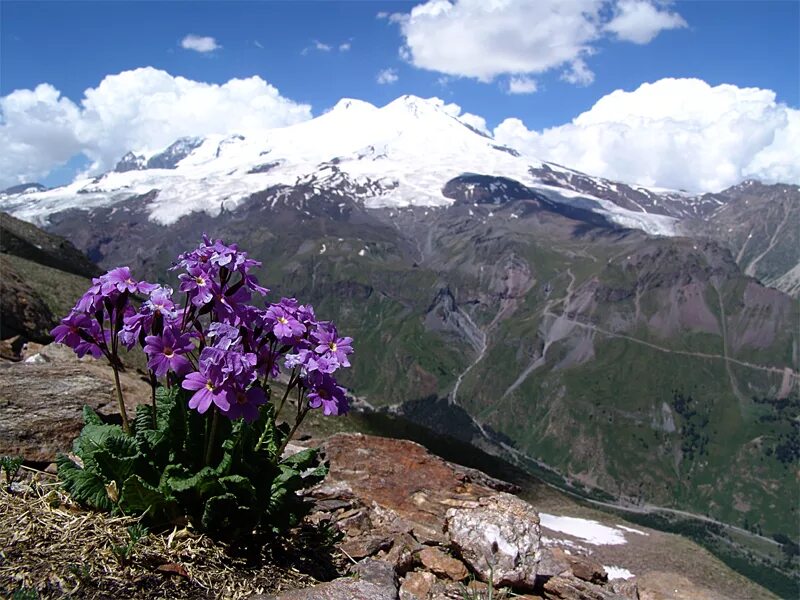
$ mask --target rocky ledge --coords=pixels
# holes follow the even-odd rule
[[[285,591],[273,596],[254,596],[250,600],[449,600],[513,597],[587,600],[693,598],[724,598],[675,573],[651,572],[639,580],[624,569],[612,569],[613,578],[596,558],[580,550],[573,537],[551,529],[543,537],[541,519],[533,506],[511,494],[515,487],[474,470],[445,462],[414,442],[354,434],[337,434],[318,444],[330,465],[329,477],[312,491],[315,507],[310,519],[334,523],[344,536],[337,547],[350,560],[350,575],[306,589]],[[637,530],[634,536],[649,533]]]

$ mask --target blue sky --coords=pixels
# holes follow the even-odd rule
[[[78,105],[86,89],[96,87],[106,76],[148,65],[199,82],[223,84],[233,78],[260,77],[294,102],[309,104],[316,116],[343,97],[355,97],[381,105],[404,93],[439,97],[485,119],[490,130],[508,118],[519,118],[531,132],[565,124],[616,89],[632,91],[644,83],[667,78],[698,78],[713,86],[724,84],[773,90],[777,101],[795,108],[800,104],[800,3],[793,1],[702,1],[651,4],[642,0],[573,0],[598,5],[597,18],[608,24],[624,2],[648,4],[682,22],[679,26],[661,28],[645,43],[630,41],[631,34],[600,33],[578,42],[582,49],[567,60],[514,73],[506,65],[487,66],[491,73],[480,80],[450,54],[450,50],[411,41],[414,30],[395,19],[377,17],[379,13],[408,15],[419,2],[299,2],[156,2],[87,1],[42,2],[0,1],[0,97],[47,82]],[[181,41],[189,34],[212,37],[218,48],[208,53],[181,48]],[[563,76],[573,59],[582,61],[593,74],[592,82],[570,83]],[[536,93],[508,94],[510,78],[518,76],[535,83]],[[73,172],[71,167],[51,166],[48,181],[62,180]],[[390,68],[397,81],[390,84],[377,83],[378,72]],[[486,55],[500,54],[504,41],[494,41],[499,45],[485,48]],[[454,26],[469,28],[471,15]],[[511,50],[520,53],[537,51],[535,46]],[[401,57],[401,47],[410,47],[414,53]],[[442,24],[433,20],[428,31],[437,31]],[[426,35],[425,24],[420,21],[418,35]],[[69,165],[82,164],[87,160],[73,158]]]

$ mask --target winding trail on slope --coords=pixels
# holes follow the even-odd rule
[[[699,352],[685,351],[668,348],[634,337],[606,330],[589,323],[585,323],[576,319],[571,318],[564,314],[560,315],[551,312],[547,312],[549,316],[556,317],[563,316],[569,321],[580,327],[593,330],[609,337],[615,337],[628,340],[651,348],[662,352],[695,357],[721,360],[744,367],[782,375],[786,372],[786,367],[776,367],[756,364],[740,360],[723,355]],[[800,379],[800,373],[789,369],[791,376],[796,379]]]

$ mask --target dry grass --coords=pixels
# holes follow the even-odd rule
[[[147,535],[134,545],[126,559],[120,549],[130,542],[128,527],[137,524],[136,518],[119,517],[83,510],[64,494],[53,477],[38,471],[27,470],[27,481],[10,491],[3,485],[0,494],[0,597],[49,598],[136,599],[140,598],[231,599],[246,598],[255,593],[271,593],[285,589],[311,586],[319,579],[329,579],[337,575],[338,560],[314,539],[314,531],[297,531],[286,542],[234,550],[187,528]]]

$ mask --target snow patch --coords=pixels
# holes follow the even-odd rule
[[[613,566],[604,566],[603,567],[606,571],[608,575],[608,580],[621,579],[630,579],[634,577],[634,574],[627,569],[619,567]]]
[[[623,525],[617,525],[616,527],[623,530],[640,535],[645,536],[649,536],[650,534],[637,529],[628,527]]]
[[[603,525],[596,521],[581,518],[558,516],[540,512],[540,523],[543,528],[567,534],[594,545],[622,545],[628,542],[621,531],[615,528]]]

